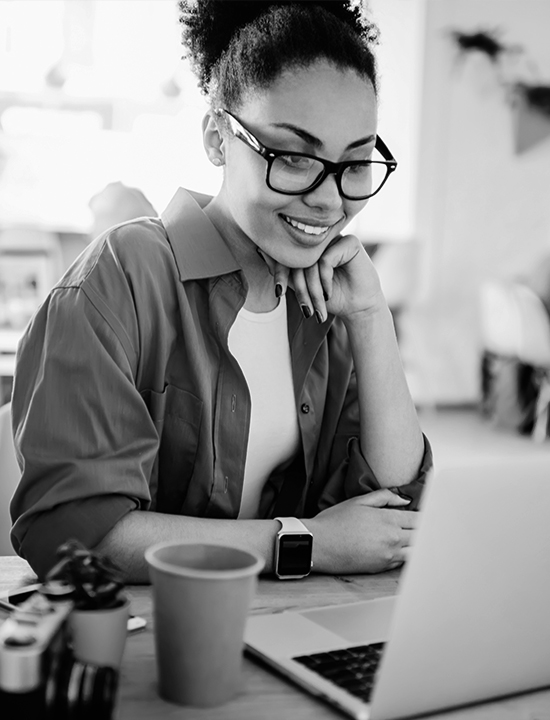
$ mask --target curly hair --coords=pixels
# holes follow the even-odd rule
[[[360,0],[314,0],[270,2],[266,0],[180,0],[179,4],[182,41],[202,92],[210,96],[212,104],[235,110],[250,89],[267,89],[285,69],[296,67],[306,67],[319,58],[323,58],[337,67],[353,69],[371,82],[377,92],[376,62],[371,48],[378,39],[377,27],[366,21]]]

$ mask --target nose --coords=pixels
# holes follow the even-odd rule
[[[320,185],[302,196],[303,201],[307,206],[321,208],[324,210],[331,210],[340,208],[342,205],[342,198],[339,191],[336,179],[336,175],[330,172]]]

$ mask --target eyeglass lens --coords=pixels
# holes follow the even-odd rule
[[[324,172],[324,165],[318,160],[297,155],[283,155],[275,158],[271,164],[269,182],[272,188],[284,192],[302,192],[314,185]],[[364,197],[375,193],[382,186],[387,174],[386,165],[373,163],[366,165],[360,165],[347,167],[341,177],[341,191],[346,195],[352,197]]]

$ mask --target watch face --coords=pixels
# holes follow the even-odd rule
[[[313,537],[309,534],[284,534],[279,538],[277,571],[279,575],[286,576],[303,576],[309,573],[311,569],[312,545]]]

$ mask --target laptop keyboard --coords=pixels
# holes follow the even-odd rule
[[[375,673],[384,647],[384,643],[374,643],[345,649],[296,657],[293,659],[362,700],[368,703],[374,682]]]

